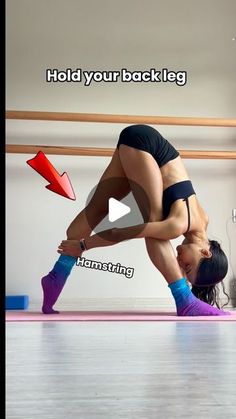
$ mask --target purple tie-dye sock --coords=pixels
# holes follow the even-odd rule
[[[77,258],[65,255],[61,255],[51,271],[45,276],[41,279],[41,283],[43,291],[43,299],[42,312],[45,314],[55,314],[60,312],[53,310],[53,306],[56,302],[73,267],[76,262]]]
[[[173,296],[175,300],[177,311],[177,316],[214,316],[229,315],[232,313],[223,311],[208,304],[200,300],[194,296],[187,282],[186,278],[182,278],[168,285],[171,290]]]

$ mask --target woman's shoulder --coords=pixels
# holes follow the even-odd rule
[[[189,231],[197,231],[202,230],[206,231],[209,223],[209,218],[206,212],[202,207],[197,199],[196,197],[196,204],[192,206],[190,214],[190,221],[191,219]]]
[[[188,227],[188,218],[184,211],[181,209],[181,205],[177,205],[179,206],[176,206],[174,211],[172,210],[167,218],[167,219],[171,219],[178,228],[179,236],[183,235],[186,231]]]
[[[188,198],[189,202],[189,208],[186,204],[185,200],[181,199],[175,202],[172,206],[170,215],[173,219],[173,216],[180,227],[183,235],[188,229],[190,231],[197,230],[200,228],[207,228],[209,222],[209,218],[207,214],[204,210],[199,203],[198,198],[197,200],[196,195],[193,195]],[[190,225],[188,224],[190,220]]]
[[[206,229],[209,223],[209,219],[208,215],[201,205],[200,204],[197,198],[196,197],[197,210],[199,222],[201,222],[204,226]]]

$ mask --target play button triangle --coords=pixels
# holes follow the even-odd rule
[[[130,207],[117,200],[113,198],[109,198],[109,212],[108,217],[110,222],[113,222],[127,214],[131,211]]]

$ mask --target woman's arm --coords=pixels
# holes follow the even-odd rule
[[[182,224],[178,222],[176,218],[171,217],[163,221],[153,222],[149,222],[130,227],[109,229],[93,235],[89,237],[85,238],[86,251],[97,247],[101,247],[110,246],[119,243],[123,241],[128,240],[135,238],[142,238],[147,237],[165,240],[175,239],[176,238],[183,234],[183,228]],[[60,251],[57,252],[63,254],[68,254],[72,256],[80,256],[81,252],[79,241],[73,240],[64,240],[59,247]]]
[[[134,226],[122,228],[114,229],[113,233],[113,237],[115,237],[119,241],[128,240],[134,238],[142,238],[147,237],[165,240],[169,240],[174,239],[182,235],[184,231],[182,223],[177,218],[171,217],[163,221],[149,222],[142,224]],[[91,235],[90,239],[93,237]]]

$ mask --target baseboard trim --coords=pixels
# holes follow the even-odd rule
[[[72,311],[94,311],[99,310],[104,311],[125,311],[123,310],[132,311],[141,311],[154,312],[158,310],[169,311],[175,310],[176,308],[172,298],[102,298],[79,298],[77,299],[63,299],[62,301],[58,301],[53,308],[60,310],[67,311],[71,310]],[[41,311],[41,307],[42,301],[31,300],[29,306],[29,310],[34,311]],[[232,310],[236,309],[236,299],[231,301],[224,307],[224,311],[228,309]],[[220,301],[220,305],[224,305],[228,300],[222,298]]]

